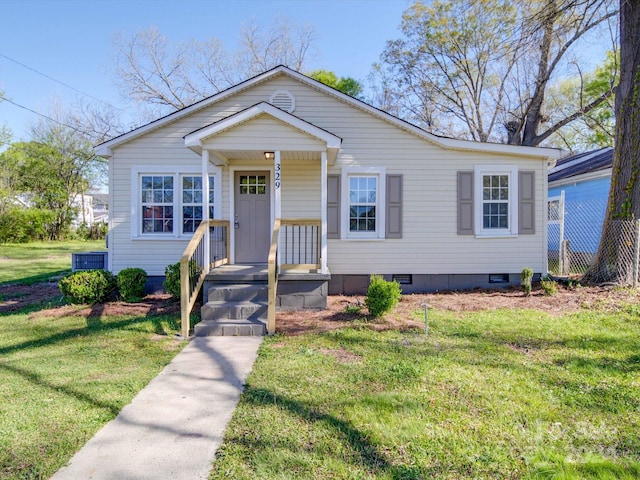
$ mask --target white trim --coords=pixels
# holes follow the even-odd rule
[[[252,166],[233,166],[228,169],[229,173],[229,201],[230,235],[229,256],[231,264],[235,264],[235,228],[234,224],[235,220],[235,187],[234,183],[235,179],[235,173],[242,171],[270,171],[270,225],[273,226],[275,219],[274,215],[275,193],[275,189],[273,184],[275,176],[274,173],[274,164],[256,164]]]
[[[474,216],[475,234],[477,238],[497,238],[514,237],[518,236],[518,167],[515,165],[476,165],[474,168]],[[483,229],[483,175],[509,175],[509,181],[508,218],[509,226],[507,229]]]
[[[346,240],[373,240],[384,239],[386,231],[385,227],[386,185],[386,167],[344,167],[341,172],[341,203],[340,207],[341,211],[341,239]],[[349,207],[350,203],[349,192],[349,176],[368,176],[377,176],[376,209],[376,231],[371,233],[367,232],[359,233],[350,232],[349,227]]]
[[[606,178],[610,178],[612,174],[612,168],[610,167],[605,169],[586,173],[569,177],[567,177],[554,181],[548,182],[548,188],[556,188],[564,186],[571,186],[579,183],[588,181],[593,180],[598,180]]]
[[[321,227],[320,244],[321,266],[321,274],[328,274],[327,263],[327,205],[328,198],[327,195],[327,165],[328,165],[326,152],[321,152]]]
[[[184,138],[185,146],[197,152],[203,148],[205,140],[222,132],[257,117],[258,115],[266,114],[292,127],[320,140],[326,143],[328,149],[339,149],[341,145],[342,139],[335,135],[300,118],[290,114],[266,102],[262,102],[239,112],[231,115],[217,122],[188,134]]]
[[[545,160],[555,160],[562,156],[561,150],[549,148],[520,146],[459,140],[435,136],[416,126],[391,115],[368,104],[325,85],[300,73],[283,66],[275,68],[183,109],[161,118],[99,145],[94,148],[96,154],[107,158],[113,155],[112,149],[122,144],[158,128],[225,99],[249,88],[279,75],[286,75],[304,84],[384,120],[398,127],[413,133],[422,138],[434,144],[453,149],[491,153],[508,154],[538,158]]]
[[[202,175],[202,168],[198,166],[183,166],[178,169],[168,165],[132,165],[131,170],[131,197],[130,201],[131,211],[131,240],[175,240],[190,239],[192,234],[182,234],[182,177],[186,175]],[[141,190],[140,179],[141,175],[171,175],[174,179],[174,199],[173,203],[174,213],[174,220],[173,233],[152,233],[142,234],[141,229],[140,215],[141,207]],[[214,195],[215,216],[219,217],[221,194],[221,181],[220,168],[210,164],[207,170],[209,176],[215,176]],[[203,196],[209,193],[203,191]]]

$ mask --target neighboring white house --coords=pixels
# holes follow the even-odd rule
[[[329,279],[329,293],[360,293],[367,288],[368,276],[375,273],[400,280],[405,292],[497,286],[519,283],[522,268],[529,267],[539,274],[547,273],[547,170],[561,154],[554,149],[471,142],[439,137],[289,69],[280,66],[197,103],[97,146],[95,152],[109,160],[109,269],[115,273],[127,267],[142,267],[151,276],[163,276],[166,265],[177,262],[203,216],[231,222],[228,256],[231,263],[266,263],[272,228],[275,219],[318,219],[318,270]]]

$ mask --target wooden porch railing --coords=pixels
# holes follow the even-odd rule
[[[277,297],[278,269],[278,243],[281,225],[281,219],[275,219],[272,235],[268,258],[268,266],[267,270],[268,274],[268,305],[267,310],[268,314],[267,319],[267,333],[272,336],[275,332],[276,301]]]
[[[229,226],[231,222],[224,220],[210,220],[201,222],[186,248],[180,260],[181,294],[181,333],[184,339],[188,337],[190,330],[190,314],[206,276],[211,269],[229,262],[228,253],[230,231]],[[209,234],[209,241],[210,245],[209,252],[205,252],[205,234]]]

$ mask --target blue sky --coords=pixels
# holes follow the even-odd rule
[[[30,109],[45,113],[55,98],[62,104],[73,103],[81,94],[25,67],[29,67],[73,88],[121,108],[125,105],[113,85],[114,79],[110,64],[115,53],[112,41],[113,36],[120,33],[128,36],[141,29],[155,26],[169,39],[176,42],[193,38],[201,40],[214,36],[233,49],[243,24],[253,21],[271,24],[276,16],[283,16],[300,24],[311,24],[315,27],[317,56],[309,65],[311,69],[322,68],[334,71],[340,76],[347,76],[366,81],[372,64],[377,61],[386,41],[400,36],[398,28],[402,13],[412,2],[405,0],[182,0],[5,0],[0,3],[1,24],[0,33],[0,88],[9,99]],[[28,139],[28,125],[38,119],[37,115],[3,101],[0,105],[0,125],[8,125],[13,132],[13,141]]]

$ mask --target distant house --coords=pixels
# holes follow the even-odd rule
[[[440,137],[290,69],[280,66],[96,147],[97,154],[108,159],[110,179],[109,269],[116,273],[127,267],[143,267],[151,277],[162,277],[167,265],[178,261],[201,221],[211,218],[229,231],[210,243],[222,243],[221,254],[229,265],[265,264],[268,257],[275,220],[282,219],[278,261],[298,272],[311,268],[312,278],[325,280],[324,293],[362,293],[367,287],[370,273],[398,279],[406,292],[519,284],[521,269],[531,267],[537,274],[546,272],[546,233],[547,166],[560,156],[556,149],[472,142]],[[212,252],[212,262],[221,258]]]
[[[548,247],[550,260],[557,259],[561,248],[560,242],[564,242],[570,253],[573,265],[588,265],[592,257],[597,251],[605,215],[611,179],[613,152],[613,148],[607,147],[566,157],[557,161],[555,167],[549,170],[548,179],[549,223],[549,234]]]
[[[72,222],[72,226],[76,228],[83,224],[90,226],[99,223],[108,223],[108,194],[90,193],[91,194],[76,195],[72,206],[77,210],[77,214]]]

